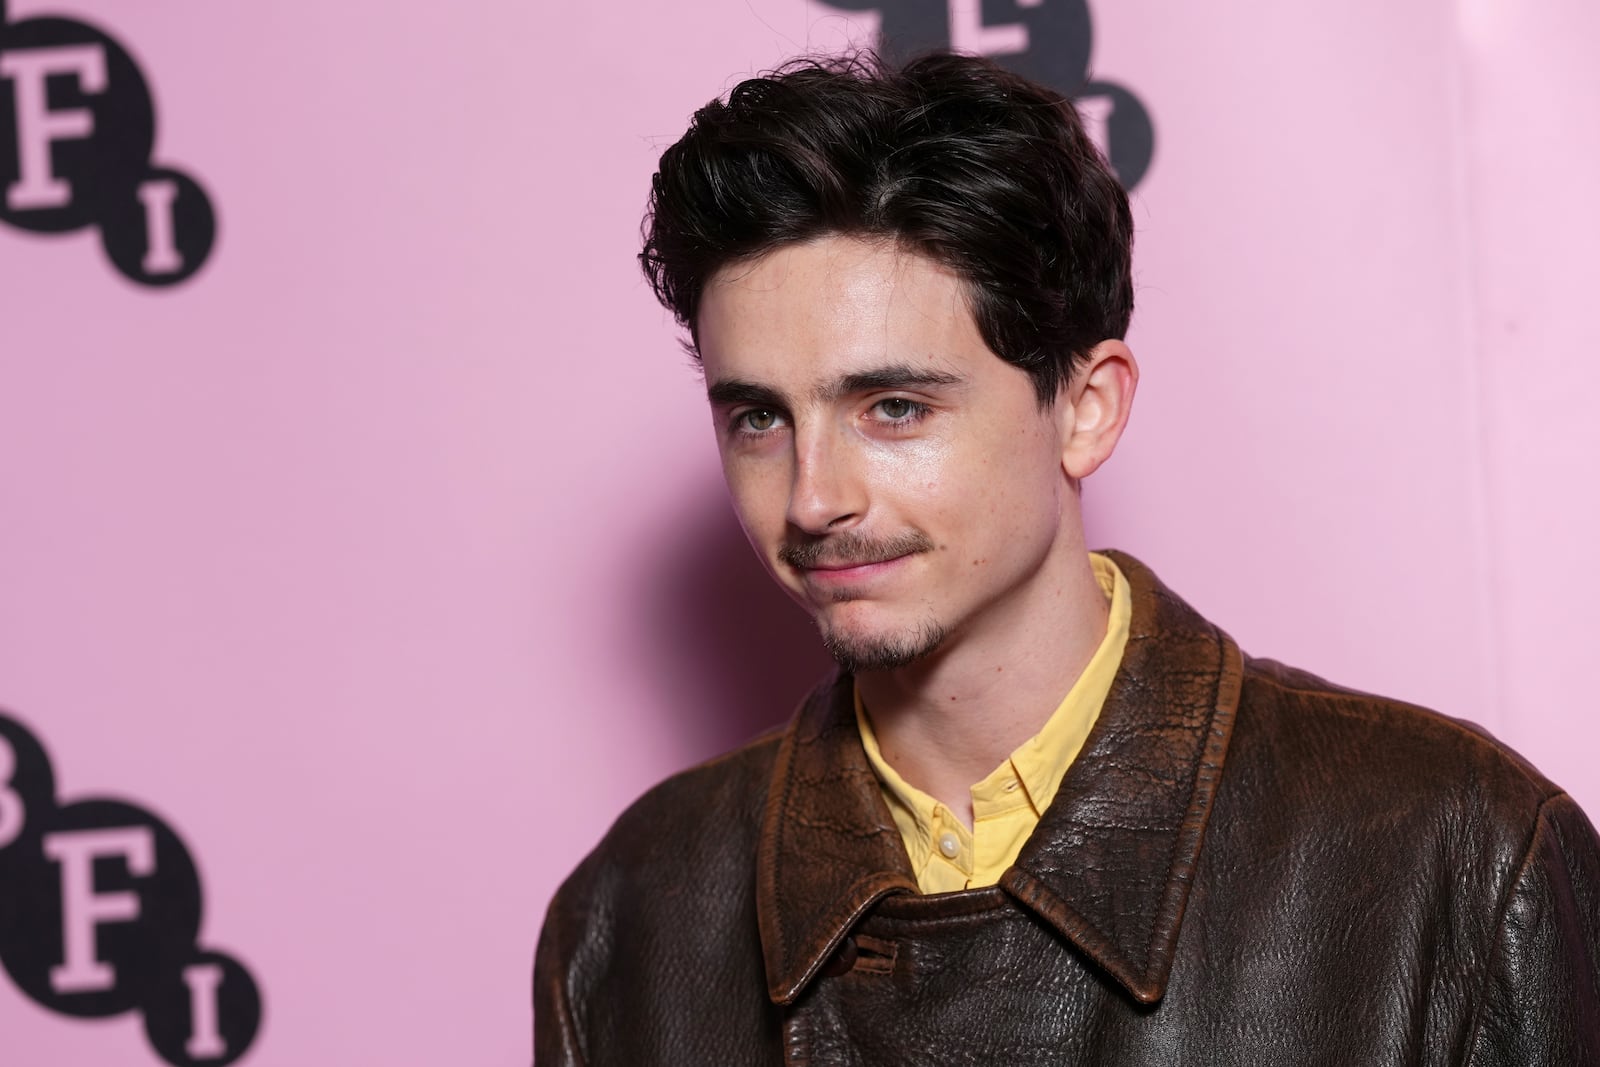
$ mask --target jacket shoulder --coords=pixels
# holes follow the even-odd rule
[[[1284,769],[1297,769],[1305,778],[1355,794],[1386,797],[1394,804],[1419,803],[1428,798],[1454,801],[1463,810],[1502,815],[1523,828],[1545,802],[1563,792],[1523,757],[1476,724],[1409,703],[1351,689],[1269,659],[1246,658],[1240,708],[1241,758],[1265,755]]]
[[[750,1049],[723,1050],[711,1061],[697,1059],[706,1049],[705,1019],[737,1018],[763,1021],[768,1011],[754,903],[755,855],[769,781],[780,737],[769,734],[733,752],[680,773],[653,787],[624,811],[598,845],[565,881],[549,905],[536,953],[534,983],[536,1063],[750,1062]],[[682,1012],[684,989],[695,989],[694,1003],[716,1011]]]
[[[753,873],[754,853],[781,730],[759,736],[743,747],[677,773],[652,787],[627,808],[558,892],[558,897],[579,893],[590,900],[599,890],[633,888],[648,892],[673,884],[705,881],[708,874],[722,872],[745,857]]]

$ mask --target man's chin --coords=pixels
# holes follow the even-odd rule
[[[892,632],[864,633],[846,628],[830,626],[819,619],[819,628],[824,647],[844,671],[851,674],[892,670],[908,666],[931,655],[945,641],[946,631],[935,621],[927,620],[915,626]]]

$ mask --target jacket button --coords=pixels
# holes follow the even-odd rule
[[[854,938],[847,936],[835,952],[824,965],[820,973],[827,977],[837,977],[846,974],[853,968],[859,953],[858,947]]]

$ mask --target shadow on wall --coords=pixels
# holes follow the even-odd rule
[[[633,642],[641,650],[672,720],[681,728],[685,757],[695,761],[726,751],[787,720],[798,701],[831,665],[809,618],[773,583],[747,542],[720,487],[700,494],[656,543],[657,551],[648,554],[651,569],[641,576],[639,624],[645,629]]]
[[[1086,500],[1083,509],[1083,521],[1085,542],[1091,550],[1118,549],[1131,552],[1137,556],[1137,551],[1126,544],[1129,529],[1133,524],[1127,519],[1128,511],[1118,494],[1114,491],[1108,493],[1103,486],[1093,486],[1096,491],[1092,500]]]

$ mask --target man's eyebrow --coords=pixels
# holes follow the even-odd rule
[[[862,392],[960,384],[964,379],[957,375],[943,372],[922,370],[903,364],[894,364],[846,375],[841,378],[829,392],[839,396]]]
[[[775,389],[747,380],[734,378],[720,380],[707,386],[707,397],[713,407],[728,407],[745,404],[782,409],[787,406],[783,398]]]
[[[961,384],[965,380],[956,374],[918,369],[905,364],[891,364],[845,375],[816,392],[820,399],[828,400],[863,392]],[[780,392],[770,387],[744,379],[731,378],[717,381],[707,386],[707,397],[712,405],[718,407],[749,405],[786,409],[789,403]]]

